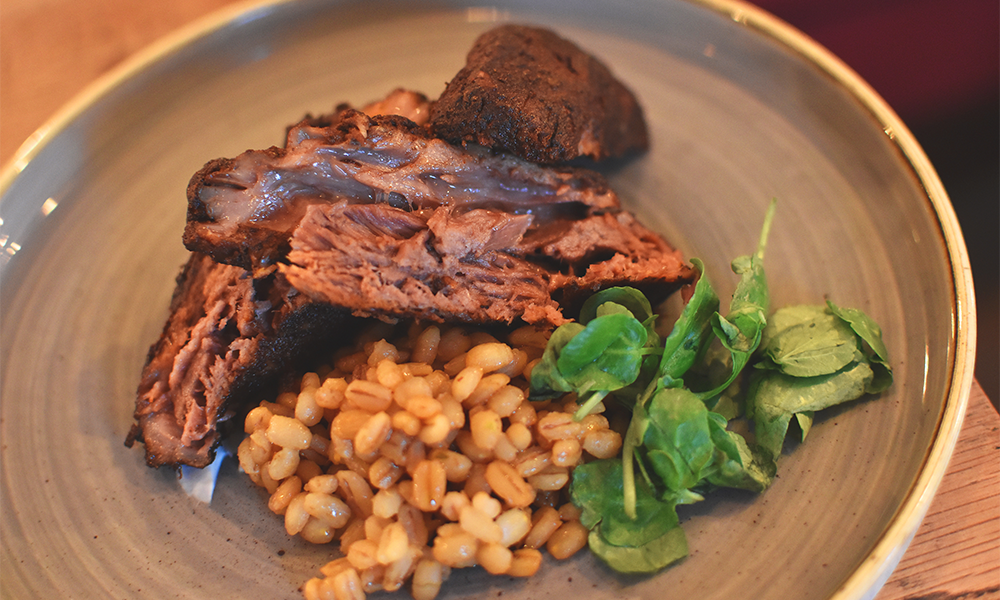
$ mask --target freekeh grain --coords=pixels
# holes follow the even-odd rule
[[[535,403],[527,399],[529,367],[543,352],[549,333],[529,326],[516,329],[505,337],[461,327],[409,325],[398,338],[366,338],[356,349],[340,351],[329,363],[301,376],[298,390],[287,390],[248,412],[238,455],[240,466],[256,484],[268,490],[268,508],[284,518],[287,533],[317,544],[338,542],[339,552],[302,589],[304,598],[363,598],[375,591],[400,589],[409,581],[410,594],[417,600],[433,600],[453,569],[479,565],[490,573],[524,578],[535,574],[543,563],[540,548],[563,560],[582,548],[578,509],[568,502],[568,482],[573,467],[594,456],[617,452],[622,440],[601,414],[574,422],[575,398]]]

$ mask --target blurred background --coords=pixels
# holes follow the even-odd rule
[[[855,70],[881,94],[912,130],[937,169],[956,209],[970,253],[976,288],[979,320],[977,378],[995,407],[1000,399],[1000,296],[998,290],[1000,275],[1000,33],[1000,4],[995,0],[757,0],[757,4],[815,38]],[[163,35],[235,0],[171,0],[171,11],[161,11],[159,3],[140,0],[112,0],[79,4],[70,0],[4,0],[0,6],[0,162],[7,163],[24,140],[84,86]],[[27,90],[9,84],[28,68],[43,85]],[[87,52],[65,52],[74,47],[91,49]],[[124,14],[135,23],[121,23]]]

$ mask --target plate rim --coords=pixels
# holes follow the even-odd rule
[[[933,209],[945,246],[951,269],[952,290],[951,340],[953,344],[948,388],[932,441],[923,459],[921,469],[900,505],[866,557],[837,589],[829,600],[873,599],[898,564],[926,514],[943,478],[958,440],[973,385],[976,342],[976,308],[970,261],[956,213],[934,168],[913,134],[879,94],[858,74],[830,51],[803,32],[763,9],[740,0],[678,0],[717,13],[780,44],[832,78],[867,110],[912,169]],[[0,199],[4,196],[35,157],[90,107],[138,74],[200,39],[251,16],[258,18],[298,0],[243,0],[215,10],[157,39],[84,87],[28,137],[0,170]]]

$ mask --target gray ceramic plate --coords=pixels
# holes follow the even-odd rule
[[[619,578],[584,552],[564,563],[550,563],[531,581],[494,578],[474,568],[453,575],[441,597],[526,598],[554,597],[685,598],[821,599],[871,597],[895,565],[929,505],[956,439],[972,379],[974,316],[968,262],[952,209],[933,170],[909,133],[879,98],[834,58],[788,27],[746,5],[673,2],[499,2],[496,9],[466,7],[462,2],[293,2],[257,5],[218,15],[155,46],[94,87],[52,120],[2,174],[2,227],[2,582],[4,598],[297,598],[297,589],[327,558],[327,550],[287,538],[260,495],[231,463],[224,466],[213,504],[201,505],[184,494],[171,473],[146,469],[140,449],[125,449],[136,382],[148,346],[158,335],[184,249],[185,182],[206,160],[280,142],[285,124],[343,101],[362,103],[401,85],[436,95],[461,65],[474,37],[500,19],[549,25],[604,59],[641,97],[651,127],[653,150],[612,173],[613,182],[633,209],[689,255],[703,257],[723,295],[732,291],[728,260],[753,249],[766,204],[773,196],[780,200],[767,257],[776,304],[833,300],[864,309],[883,325],[897,380],[890,393],[820,417],[807,442],[784,457],[776,484],[763,495],[721,494],[682,513],[692,553],[681,565],[649,578]]]

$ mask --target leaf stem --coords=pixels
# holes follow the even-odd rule
[[[776,199],[772,198],[766,212],[762,229],[756,254],[756,258],[762,261],[764,258],[765,249],[771,226],[776,210]]]
[[[578,409],[574,414],[573,419],[578,422],[580,421],[592,412],[603,400],[610,392],[606,390],[602,390],[593,393]]]
[[[645,416],[645,405],[649,399],[658,388],[658,380],[654,379],[649,384],[644,392],[637,399],[633,409],[633,413],[623,441],[622,455],[623,481],[623,501],[625,514],[632,520],[637,519],[636,502],[637,496],[635,484],[634,464],[635,458],[635,450],[641,442],[642,433],[641,429]]]
[[[633,520],[637,519],[636,502],[636,494],[634,468],[634,452],[637,445],[636,440],[637,435],[634,429],[637,428],[637,420],[633,417],[630,423],[623,442],[622,454],[623,482],[623,497],[624,511],[629,518]]]

